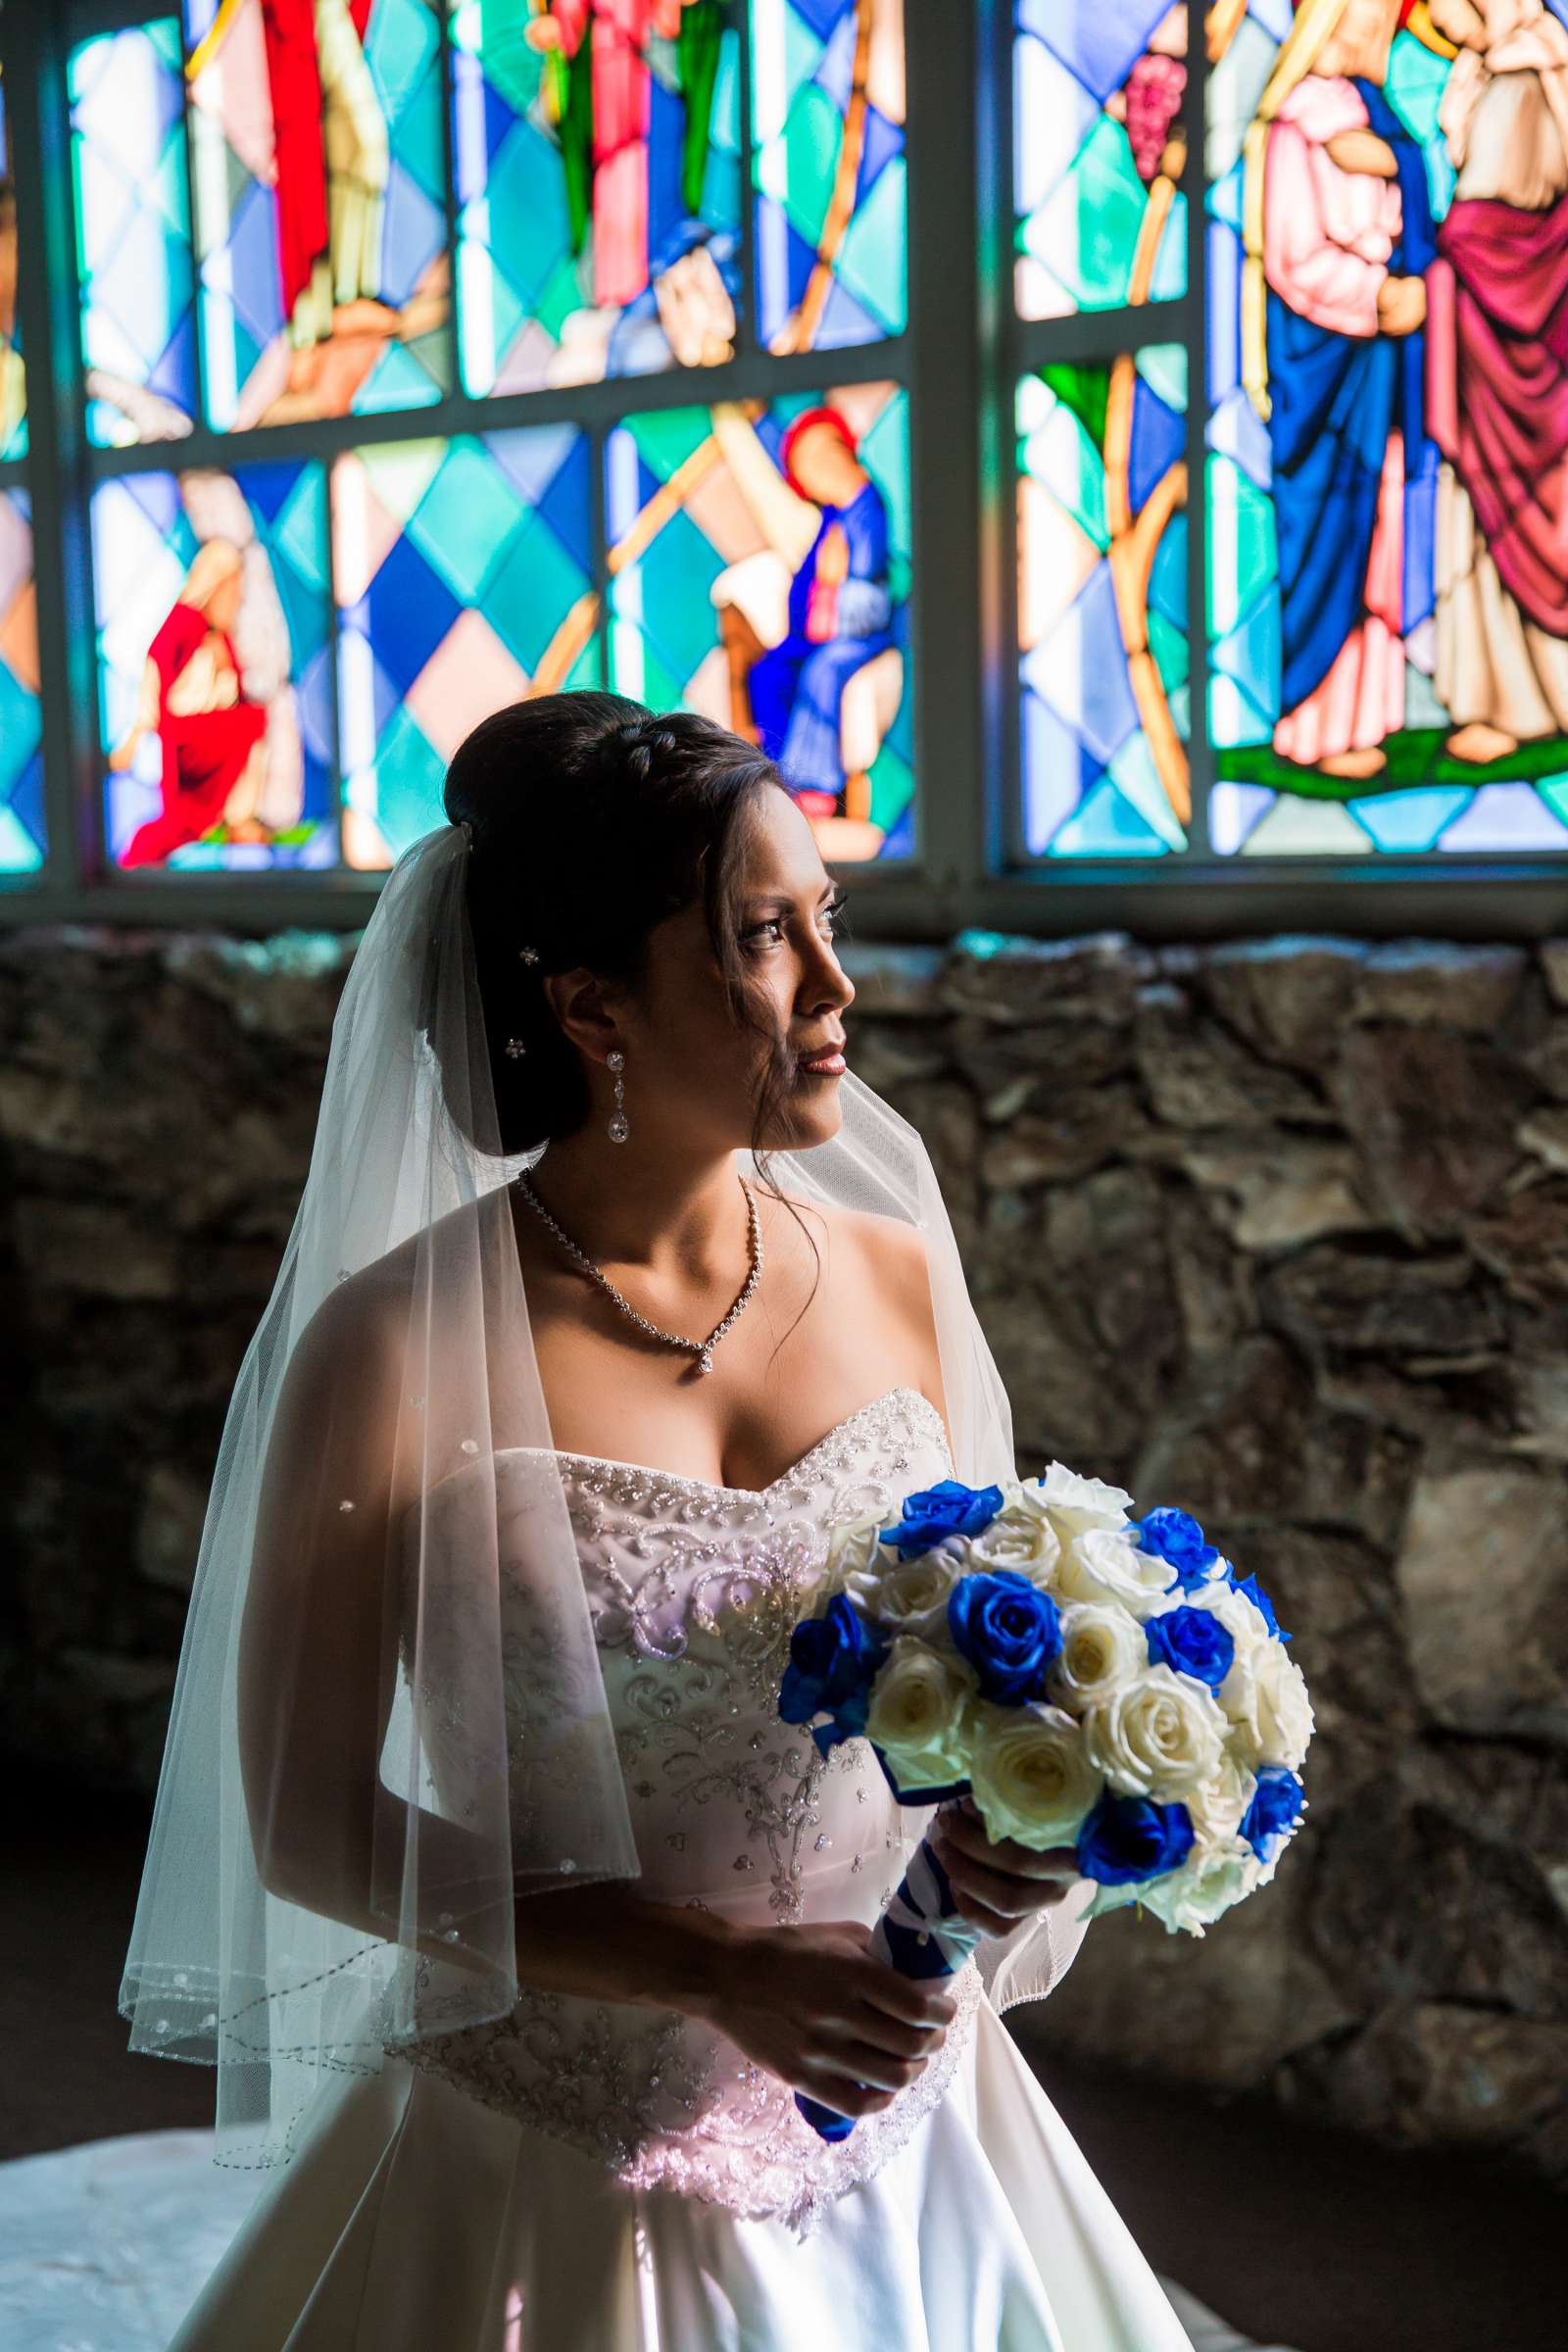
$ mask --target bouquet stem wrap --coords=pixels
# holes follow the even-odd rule
[[[960,1919],[954,1901],[951,1884],[926,1836],[922,1839],[905,1874],[878,1920],[870,1937],[872,1952],[903,1976],[917,1980],[955,1975],[971,1955],[985,1932]],[[795,2093],[797,2108],[824,2140],[839,2141],[852,2132],[856,2121],[805,2093]]]

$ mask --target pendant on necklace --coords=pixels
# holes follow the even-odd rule
[[[698,1371],[703,1374],[710,1374],[712,1369],[712,1363],[711,1356],[708,1348],[704,1348],[699,1354],[697,1366]]]

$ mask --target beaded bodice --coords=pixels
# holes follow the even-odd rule
[[[932,1814],[897,1805],[865,1741],[845,1742],[823,1759],[807,1731],[780,1721],[776,1701],[792,1630],[836,1523],[875,1511],[895,1520],[904,1494],[953,1474],[942,1417],[919,1391],[900,1386],[858,1407],[764,1490],[734,1489],[596,1456],[559,1452],[641,1865],[638,1894],[761,1926],[852,1918],[872,1924]],[[824,2144],[802,2119],[789,2088],[708,2024],[678,2013],[527,1987],[509,2018],[403,2047],[399,2053],[483,2101],[598,2156],[628,2185],[675,2187],[750,2215],[780,2214],[804,2236],[828,2200],[875,2171],[943,2094],[967,2042],[982,1984],[972,1961],[952,1984],[959,2010],[938,2054],[886,2110],[860,2120],[846,2141]],[[524,1474],[532,1448],[497,1454],[497,1480]]]

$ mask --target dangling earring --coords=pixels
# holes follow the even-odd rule
[[[608,1065],[614,1074],[614,1087],[615,1108],[609,1121],[608,1132],[611,1140],[620,1144],[626,1141],[629,1134],[629,1126],[623,1110],[624,1092],[621,1074],[625,1058],[623,1053],[617,1050],[607,1055]]]

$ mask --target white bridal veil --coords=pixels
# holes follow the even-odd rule
[[[119,2002],[135,2051],[217,2065],[217,2161],[269,2166],[290,2156],[301,2113],[332,2076],[380,2070],[386,2050],[507,2015],[518,1998],[513,1912],[517,1898],[641,1872],[535,1353],[507,1187],[541,1152],[503,1157],[466,900],[467,834],[445,824],[417,840],[391,869],[355,956],[337,1012],[308,1179],[274,1289],[243,1361],[224,1424],[201,1544],[145,1865]],[[795,1198],[881,1212],[923,1227],[956,1473],[975,1486],[1013,1473],[1009,1404],[976,1316],[932,1163],[917,1131],[852,1072],[841,1081],[842,1130],[824,1145],[770,1156],[779,1186]],[[1062,1973],[1064,1929],[1045,1913],[979,1952],[995,1997],[1030,1998]],[[499,1530],[494,1455],[537,1448],[539,1470]],[[531,1605],[499,1609],[500,1561]]]

